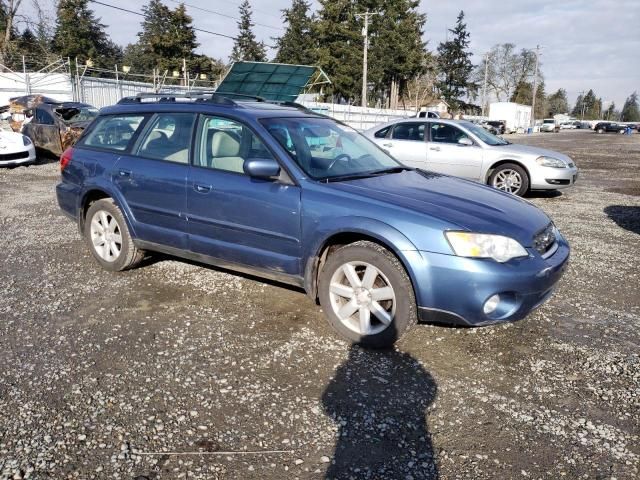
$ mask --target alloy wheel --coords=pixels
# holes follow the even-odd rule
[[[117,260],[121,253],[122,249],[122,233],[119,225],[116,219],[112,214],[105,210],[99,210],[92,216],[90,229],[92,245],[95,251],[102,260],[109,262],[113,262]]]
[[[339,267],[331,277],[329,291],[331,305],[335,314],[343,325],[362,336],[378,334],[387,328],[392,322],[395,316],[396,300],[394,289],[387,277],[376,266],[363,262],[348,262]]]
[[[515,170],[509,169],[505,169],[498,172],[493,180],[493,186],[498,189],[512,194],[516,194],[522,187],[523,181],[520,173]]]

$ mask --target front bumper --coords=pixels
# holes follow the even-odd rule
[[[530,170],[530,188],[534,190],[557,189],[566,188],[574,185],[578,178],[579,172],[577,167],[565,168],[561,168],[543,167],[539,166]]]
[[[414,270],[419,316],[422,321],[437,322],[457,325],[478,326],[521,319],[549,299],[567,267],[570,253],[569,244],[558,234],[558,248],[549,258],[544,259],[534,250],[529,250],[530,257],[512,260],[503,264],[487,259],[473,259],[427,252],[419,252],[425,262],[418,272]],[[488,315],[483,312],[483,307],[488,298],[496,294],[500,295],[501,301],[497,309]]]
[[[23,158],[18,158],[7,160],[3,160],[3,158],[12,154],[0,154],[0,167],[13,166],[24,165],[36,162],[36,154],[35,149],[32,144],[30,146],[19,152],[14,153],[25,153],[28,155]]]

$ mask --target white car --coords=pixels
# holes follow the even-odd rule
[[[553,190],[573,186],[578,176],[578,169],[571,158],[561,153],[530,146],[513,144],[488,132],[483,128],[470,122],[437,119],[415,119],[397,121],[379,125],[363,133],[398,160],[408,166],[459,177],[487,184],[506,192],[521,196],[532,190]]]
[[[20,133],[7,131],[0,131],[0,167],[7,166],[12,166],[23,165],[35,162],[36,158],[36,153],[34,145],[28,137]]]

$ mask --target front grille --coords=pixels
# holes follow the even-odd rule
[[[556,238],[553,224],[550,223],[545,229],[535,235],[533,245],[536,250],[542,255],[543,255],[550,251],[553,247],[556,241]]]
[[[20,152],[5,154],[0,154],[0,161],[21,159],[30,157],[29,156],[29,152],[27,151],[22,151],[24,152]]]

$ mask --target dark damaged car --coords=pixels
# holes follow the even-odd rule
[[[60,102],[44,96],[29,96],[15,98],[11,100],[14,112],[21,107],[24,117],[21,128],[22,133],[30,138],[37,150],[49,153],[58,156],[67,148],[73,145],[87,126],[98,114],[98,109],[88,104],[79,102]]]

